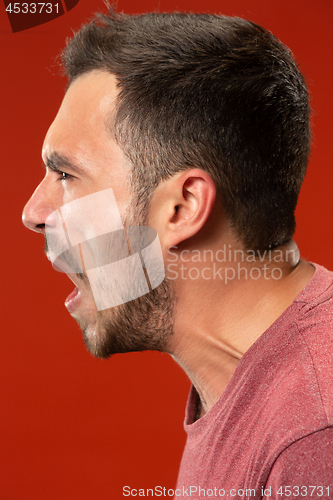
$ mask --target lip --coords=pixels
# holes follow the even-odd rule
[[[70,293],[66,299],[64,304],[68,311],[68,312],[72,314],[78,307],[81,301],[81,293],[78,287],[79,285],[76,283],[75,274],[70,273],[66,273],[67,276],[72,282],[75,286],[74,290]],[[47,252],[46,251],[46,255],[48,259],[52,261],[49,257],[49,253]],[[53,263],[53,267],[57,270],[57,268],[56,268]],[[59,271],[63,272],[63,269]]]
[[[81,300],[81,295],[77,287],[75,287],[75,288],[66,299],[65,304],[65,306],[70,313],[73,313],[78,306]]]

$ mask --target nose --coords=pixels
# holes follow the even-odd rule
[[[48,193],[46,177],[43,180],[36,189],[24,208],[22,216],[22,221],[25,226],[29,229],[33,231],[45,234],[45,222],[47,218],[54,210],[53,206],[50,202],[50,193]]]

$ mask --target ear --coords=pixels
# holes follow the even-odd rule
[[[153,225],[158,232],[162,244],[167,248],[178,245],[183,241],[196,235],[204,226],[212,211],[215,202],[216,194],[216,188],[212,179],[208,173],[200,169],[190,169],[175,175],[171,178],[161,182],[154,192],[151,200],[150,207],[149,225]]]

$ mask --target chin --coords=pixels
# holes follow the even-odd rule
[[[168,352],[167,347],[170,338],[173,334],[173,326],[175,297],[172,285],[165,280],[160,285],[149,293],[133,300],[106,310],[98,311],[90,296],[81,301],[80,305],[72,314],[82,329],[84,342],[88,350],[94,357],[105,359],[117,353],[136,352],[150,350]]]

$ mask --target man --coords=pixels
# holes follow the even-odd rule
[[[122,16],[110,11],[109,16],[99,16],[81,29],[65,49],[62,60],[70,82],[61,107],[45,138],[43,153],[47,173],[24,209],[23,221],[28,228],[47,235],[54,212],[97,193],[112,189],[122,226],[149,226],[157,231],[167,276],[161,284],[133,300],[108,308],[98,308],[87,269],[67,273],[76,286],[65,305],[82,328],[86,345],[93,355],[106,358],[115,353],[150,349],[168,352],[184,368],[193,385],[188,403],[185,426],[188,438],[174,495],[195,498],[204,496],[248,498],[328,497],[333,494],[332,361],[332,273],[302,260],[292,238],[295,227],[294,213],[310,150],[309,105],[306,86],[289,50],[266,30],[245,20],[220,16],[181,14],[149,14],[141,16]],[[63,219],[64,234],[69,231]],[[49,259],[52,252],[47,239]]]

